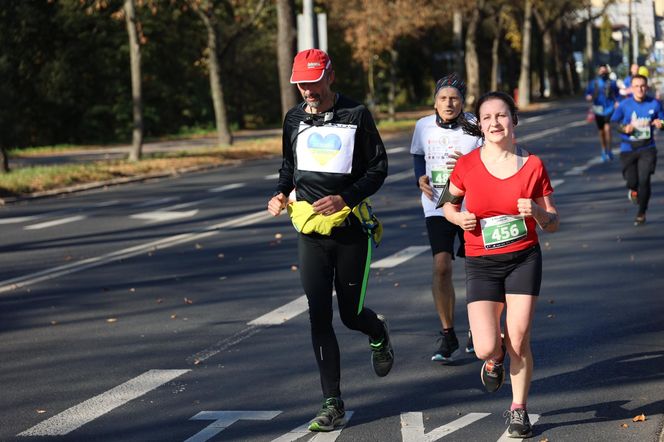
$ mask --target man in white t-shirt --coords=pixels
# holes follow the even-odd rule
[[[462,112],[466,89],[465,83],[454,73],[438,80],[435,87],[434,98],[435,113],[417,121],[411,145],[411,154],[413,154],[415,175],[421,193],[421,199],[433,257],[433,278],[432,289],[434,302],[442,327],[436,350],[431,359],[435,361],[447,362],[452,360],[459,348],[459,343],[454,330],[455,291],[452,283],[452,265],[455,237],[459,239],[460,244],[456,256],[465,256],[464,252],[463,231],[443,217],[442,209],[436,209],[436,204],[458,157],[468,153],[481,145],[481,139],[465,134],[461,125],[475,116]],[[466,352],[473,352],[472,337],[469,330]]]

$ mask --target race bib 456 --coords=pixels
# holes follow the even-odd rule
[[[527,237],[527,229],[524,217],[518,216],[501,215],[480,220],[482,235],[485,249],[490,249],[501,248]]]

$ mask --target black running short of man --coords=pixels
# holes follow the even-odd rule
[[[518,294],[538,296],[540,290],[542,275],[542,256],[540,246],[536,245],[525,250],[503,254],[466,257],[465,261],[466,277],[466,293],[467,303],[478,301],[491,301],[505,303],[505,294]]]
[[[611,114],[604,116],[595,114],[595,122],[597,126],[597,128],[601,130],[605,125],[610,124]]]
[[[455,236],[459,238],[460,245],[457,251],[456,256],[465,257],[465,243],[463,235],[463,230],[458,226],[450,222],[445,218],[441,216],[430,216],[425,218],[428,235],[431,247],[432,255],[435,255],[441,252],[446,252],[450,254],[453,260],[455,256],[454,249]]]

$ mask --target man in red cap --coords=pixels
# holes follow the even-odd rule
[[[333,313],[332,292],[336,290],[340,318],[346,327],[360,331],[369,337],[373,368],[377,376],[386,376],[392,367],[394,355],[385,318],[364,306],[364,301],[375,229],[361,219],[358,208],[367,207],[367,198],[380,188],[387,174],[387,155],[373,118],[365,106],[331,90],[335,76],[329,56],[320,49],[310,49],[298,53],[295,57],[290,82],[296,85],[304,100],[286,114],[283,126],[283,157],[276,191],[268,203],[268,211],[275,217],[287,208],[298,234],[298,245],[300,278],[308,300],[312,342],[319,369],[324,401],[322,408],[309,425],[310,431],[331,431],[343,422],[345,411],[340,388],[340,359],[339,348],[332,324]],[[297,201],[289,203],[288,196],[295,189]]]

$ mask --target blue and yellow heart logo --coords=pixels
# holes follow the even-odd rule
[[[321,165],[324,166],[340,152],[342,146],[342,142],[339,136],[335,134],[329,134],[324,136],[319,133],[312,133],[307,140],[307,146],[315,160]]]

